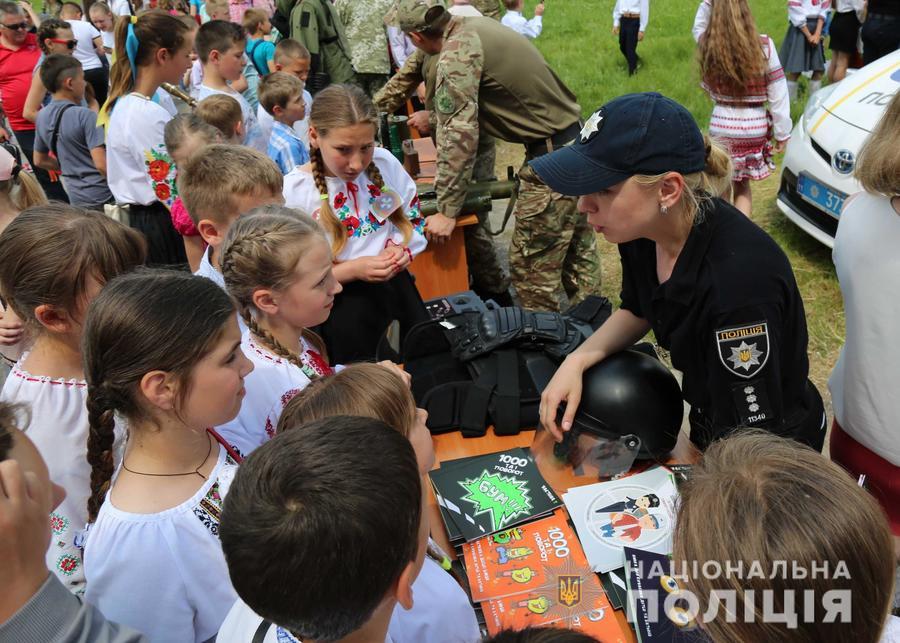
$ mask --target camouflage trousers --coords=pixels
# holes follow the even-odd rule
[[[576,198],[564,196],[551,191],[526,163],[519,171],[520,187],[515,211],[516,221],[510,248],[510,269],[513,284],[523,307],[531,309],[555,311],[559,310],[559,288],[562,287],[572,305],[592,294],[600,295],[600,266],[595,233],[583,215],[576,211]]]
[[[478,224],[464,227],[465,248],[472,289],[483,295],[506,293],[510,285],[510,278],[504,271],[498,257],[493,238],[479,220]],[[482,134],[479,138],[478,150],[472,174],[472,181],[491,181],[496,179],[494,168],[496,156],[495,138]]]

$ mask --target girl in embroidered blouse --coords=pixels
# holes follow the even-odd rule
[[[86,318],[84,336],[84,358],[90,428],[87,459],[91,467],[91,492],[87,504],[90,526],[85,543],[84,558],[88,589],[85,597],[110,619],[136,628],[152,641],[208,641],[215,635],[235,598],[218,538],[218,513],[241,455],[209,428],[236,417],[244,395],[244,379],[254,367],[240,349],[240,333],[233,303],[221,288],[208,279],[170,271],[146,270],[114,279],[94,302]],[[116,416],[128,426],[128,438],[118,470],[113,455],[113,433]]]
[[[380,339],[393,320],[399,321],[401,342],[411,324],[429,318],[407,268],[414,257],[425,248],[424,226],[415,184],[399,162],[386,150],[375,147],[377,113],[370,99],[356,86],[335,84],[317,93],[311,108],[309,119],[310,163],[293,170],[284,179],[285,204],[311,213],[328,235],[335,261],[335,276],[345,289],[335,300],[331,317],[319,330],[333,359],[342,363],[373,359]]]
[[[108,183],[117,203],[129,206],[129,220],[131,225],[145,234],[149,245],[148,262],[152,265],[185,265],[187,261],[183,241],[171,222],[169,211],[177,194],[174,165],[164,143],[164,126],[174,115],[157,102],[156,94],[162,82],[177,84],[190,65],[190,53],[193,47],[194,30],[182,20],[158,10],[143,12],[139,17],[120,17],[116,27],[116,62],[112,65],[110,93],[99,120],[108,117],[107,135]]]
[[[751,181],[766,179],[775,168],[772,151],[782,152],[789,138],[792,126],[786,81],[773,40],[768,35],[759,35],[747,0],[712,1],[708,26],[699,41],[698,55],[703,87],[715,102],[708,133],[728,147],[733,162],[732,201],[737,208],[749,216],[752,210]]]
[[[143,263],[146,243],[137,232],[98,213],[56,203],[27,209],[18,215],[0,235],[0,294],[15,314],[22,319],[34,343],[9,372],[0,397],[4,402],[27,403],[32,409],[31,422],[26,431],[48,464],[51,477],[65,488],[68,496],[50,516],[54,536],[46,556],[47,564],[68,589],[79,594],[85,590],[79,537],[87,520],[86,502],[90,488],[90,470],[86,460],[86,445],[89,428],[86,407],[86,388],[81,359],[81,340],[85,310],[106,281]]]

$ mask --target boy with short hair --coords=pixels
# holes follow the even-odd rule
[[[239,468],[225,501],[219,531],[233,586],[241,598],[226,617],[217,639],[220,643],[259,640],[345,641],[388,642],[388,624],[397,602],[409,610],[413,603],[412,586],[424,559],[428,536],[427,493],[419,475],[415,454],[407,438],[378,419],[337,416],[303,425],[301,430],[284,431],[252,453]],[[366,449],[348,447],[365,443]]]
[[[195,274],[209,278],[225,289],[225,284],[219,268],[219,250],[232,223],[242,214],[256,207],[269,204],[283,204],[283,177],[277,166],[268,158],[256,150],[243,146],[216,144],[207,146],[194,154],[178,171],[178,191],[191,218],[208,247]]]
[[[96,124],[96,113],[82,106],[86,84],[84,72],[79,61],[71,55],[53,54],[45,59],[40,69],[40,78],[52,97],[52,101],[38,112],[34,148],[34,161],[37,166],[47,170],[60,171],[71,203],[83,207],[102,210],[103,204],[114,202],[106,180],[106,155],[104,130]]]
[[[524,0],[502,0],[507,10],[506,14],[501,18],[501,24],[531,39],[538,37],[542,30],[542,17],[544,10],[544,6],[542,2],[537,4],[534,11],[534,17],[528,21],[523,15],[524,5]]]
[[[272,31],[272,25],[266,12],[261,9],[255,9],[251,8],[246,11],[242,20],[242,24],[248,36],[246,47],[246,54],[260,75],[264,76],[272,72],[276,71],[274,63],[275,44],[265,39]]]
[[[280,41],[275,48],[274,58],[275,70],[288,73],[296,77],[305,84],[310,73],[311,57],[309,51],[300,42],[287,38]],[[306,114],[304,118],[293,123],[293,128],[308,151],[309,147],[308,132],[308,121],[309,111],[312,101],[312,95],[303,87],[303,97],[306,108]],[[257,117],[265,140],[269,141],[274,122],[273,118],[261,105],[257,112]]]
[[[306,112],[303,96],[303,83],[297,78],[285,72],[275,72],[262,79],[259,88],[260,105],[275,119],[268,145],[268,155],[279,167],[284,175],[296,167],[307,163],[310,158],[307,148],[291,127],[294,123],[303,119]]]
[[[241,144],[244,138],[243,123],[243,115],[240,103],[230,95],[220,94],[213,94],[200,101],[194,111],[197,116],[207,123],[218,129],[222,134],[226,142],[233,144]]]
[[[195,48],[202,64],[203,72],[203,80],[197,94],[198,101],[214,94],[222,94],[230,96],[240,103],[243,116],[244,136],[243,143],[265,153],[267,147],[253,110],[245,98],[230,86],[228,82],[240,80],[244,66],[243,58],[246,40],[243,28],[239,25],[221,20],[211,20],[199,28],[195,42]]]

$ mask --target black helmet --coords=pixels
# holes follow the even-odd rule
[[[632,434],[641,439],[641,445],[637,457],[641,459],[657,459],[665,456],[675,447],[683,416],[683,402],[679,384],[669,369],[656,358],[645,353],[629,349],[612,355],[584,372],[581,401],[573,421],[573,430],[611,440]]]

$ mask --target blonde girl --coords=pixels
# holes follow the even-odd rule
[[[5,402],[26,403],[33,409],[32,419],[26,431],[48,464],[51,478],[64,487],[68,496],[50,517],[53,539],[45,557],[49,569],[73,592],[82,593],[85,588],[79,537],[87,520],[86,501],[89,494],[90,469],[86,460],[86,446],[89,429],[86,402],[87,389],[81,361],[81,339],[87,306],[108,280],[143,263],[146,245],[138,233],[96,212],[56,203],[25,209],[0,235],[0,294],[14,313],[22,319],[34,343],[13,367],[4,384],[0,397]]]
[[[709,11],[709,23],[699,43],[698,52],[703,87],[715,102],[708,133],[729,148],[734,168],[732,186],[734,206],[749,216],[753,210],[750,182],[767,178],[775,168],[773,153],[784,149],[792,128],[786,82],[774,43],[768,35],[759,35],[747,0],[714,1]]]
[[[401,340],[410,325],[427,317],[422,301],[406,268],[414,257],[425,248],[424,220],[420,215],[416,186],[399,162],[386,150],[375,147],[377,114],[372,103],[359,88],[349,85],[332,85],[317,94],[310,112],[310,163],[295,169],[285,176],[284,191],[286,205],[311,212],[327,234],[335,260],[335,274],[345,290],[337,299],[330,320],[319,329],[333,360],[343,363],[374,358],[380,338],[393,320],[400,322]]]
[[[87,507],[90,526],[85,543],[84,556],[88,600],[109,619],[135,628],[152,641],[204,642],[213,639],[236,596],[232,588],[218,538],[218,516],[240,456],[209,427],[225,423],[237,415],[244,393],[243,381],[253,367],[240,350],[240,337],[234,307],[225,291],[208,279],[171,271],[146,270],[112,280],[92,305],[85,324],[84,357],[90,434],[87,441],[87,461],[91,468],[90,491]],[[113,458],[114,427],[117,416],[127,425],[128,438],[119,468]]]
[[[194,32],[183,20],[154,9],[137,16],[120,17],[116,25],[116,61],[112,66],[110,94],[102,114],[108,116],[107,137],[108,181],[110,189],[118,204],[128,206],[130,224],[145,234],[149,247],[149,263],[159,265],[186,265],[187,261],[183,241],[171,223],[170,209],[177,194],[174,165],[164,142],[164,126],[174,115],[156,101],[155,96],[162,82],[176,84],[190,65],[190,55],[193,45]]]

